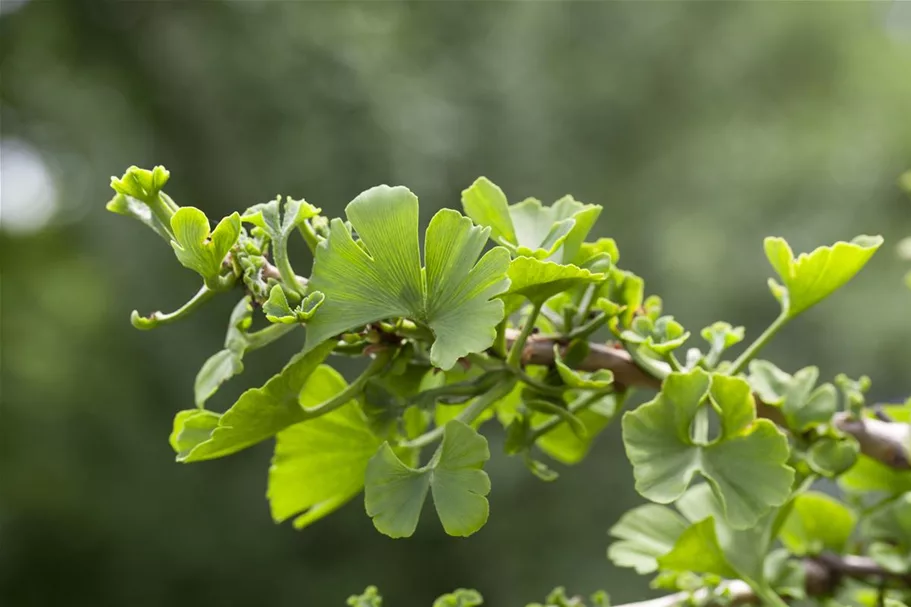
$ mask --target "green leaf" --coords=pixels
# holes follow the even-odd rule
[[[806,492],[795,497],[793,506],[780,531],[781,540],[792,553],[799,556],[815,555],[824,550],[830,550],[838,553],[842,552],[854,528],[856,517],[846,506],[829,496],[818,492]]]
[[[281,522],[295,515],[294,526],[300,529],[329,514],[352,499],[363,488],[367,463],[382,443],[372,432],[356,401],[351,401],[340,408],[314,419],[291,425],[278,433],[275,450],[270,469],[267,495],[274,521]],[[309,378],[304,389],[302,406],[311,407],[334,397],[346,387],[346,381],[333,369],[324,365],[317,368]]]
[[[378,320],[406,317],[427,325],[436,337],[430,352],[431,363],[445,370],[452,368],[460,357],[485,350],[493,343],[496,334],[495,327],[503,318],[503,303],[495,297],[508,289],[509,252],[499,247],[489,251],[475,264],[484,246],[489,230],[473,227],[470,220],[451,210],[442,210],[433,217],[425,235],[425,268],[421,268],[418,240],[418,200],[404,187],[379,186],[366,191],[349,204],[346,210],[349,220],[362,240],[357,244],[341,220],[332,220],[330,237],[318,246],[309,289],[325,293],[325,304],[308,322],[307,350],[338,334]]]
[[[182,207],[172,216],[170,222],[175,239],[170,242],[181,265],[198,273],[210,289],[219,290],[218,279],[226,256],[238,239],[240,232],[240,216],[236,212],[221,220],[214,230],[210,232],[209,220],[202,211],[194,207]]]
[[[755,360],[750,363],[750,384],[762,400],[768,404],[781,407],[784,416],[789,428],[799,433],[803,433],[816,426],[830,422],[837,409],[837,392],[833,384],[823,384],[814,390],[819,373],[818,367],[812,366],[797,371],[793,376],[783,371],[770,362],[762,360]]]
[[[769,237],[764,242],[766,255],[782,282],[783,286],[770,279],[769,285],[773,295],[781,302],[783,313],[792,318],[816,304],[850,281],[863,267],[883,243],[882,237],[862,235],[849,242],[838,242],[832,246],[819,247],[809,254],[800,254],[796,259],[788,243],[783,238]]]
[[[656,571],[658,567],[658,558],[670,552],[680,537],[688,527],[687,521],[674,511],[666,507],[652,504],[648,504],[626,512],[608,533],[622,541],[612,543],[608,550],[608,558],[617,566],[634,568],[638,574],[642,575]]]
[[[853,466],[858,458],[860,449],[857,441],[852,437],[836,438],[827,436],[815,440],[807,452],[807,463],[816,473],[829,478],[838,477]]]
[[[894,469],[865,455],[859,455],[855,464],[844,474],[838,478],[839,485],[843,490],[854,493],[879,492],[890,495],[896,495],[911,491],[911,471]]]
[[[201,409],[179,411],[174,420],[173,429],[168,441],[177,454],[179,459],[186,456],[196,445],[207,440],[218,423],[220,416],[216,413]]]
[[[911,551],[911,492],[907,492],[864,518],[861,524],[862,535],[866,540],[884,541],[894,545],[906,552]]]
[[[556,368],[560,377],[567,387],[575,389],[592,390],[602,390],[610,387],[614,380],[614,375],[612,371],[606,369],[596,371],[591,373],[578,371],[571,369],[565,362],[560,352],[561,349],[559,344],[554,344],[554,358]]]
[[[645,346],[661,356],[667,354],[683,345],[690,335],[672,316],[663,316],[653,320],[647,316],[638,316],[632,322],[631,328],[621,332],[621,337],[624,341]]]
[[[262,229],[274,243],[286,244],[288,238],[295,228],[306,220],[317,216],[322,210],[302,200],[296,200],[286,196],[283,206],[280,196],[274,200],[249,207],[241,218],[244,222],[252,224]]]
[[[568,424],[562,423],[539,439],[536,444],[543,451],[552,458],[565,465],[573,465],[579,463],[586,457],[598,435],[609,425],[613,418],[617,409],[617,397],[611,393],[603,397],[590,408],[578,412],[573,415],[584,427],[585,433],[581,438]],[[535,420],[540,419],[536,413]],[[579,399],[586,397],[580,395]]]
[[[710,517],[689,527],[682,533],[670,552],[658,557],[657,562],[662,569],[719,575],[725,578],[736,578],[740,577],[737,571],[732,568],[719,544],[716,532],[714,518]]]
[[[218,424],[212,431],[210,435],[183,454],[178,453],[178,461],[191,462],[207,460],[229,455],[253,445],[274,435],[283,429],[307,418],[300,402],[301,392],[311,375],[330,353],[335,344],[327,343],[307,353],[295,356],[279,374],[273,377],[261,387],[245,391],[233,406],[220,417]]]
[[[134,218],[152,229],[167,241],[171,241],[173,237],[169,220],[178,209],[177,205],[161,190],[169,179],[169,172],[162,166],[157,166],[151,171],[130,166],[121,178],[111,177],[111,186],[116,193],[113,199],[106,204],[107,211]]]
[[[235,306],[231,314],[223,350],[219,351],[208,359],[197,374],[194,387],[195,400],[197,407],[202,407],[207,400],[217,391],[221,384],[244,370],[242,359],[249,345],[246,331],[251,326],[253,309],[249,299],[245,296]]]
[[[553,257],[556,262],[571,263],[579,252],[582,244],[601,212],[600,206],[581,203],[568,196],[562,198],[549,207],[544,207],[540,201],[530,198],[513,205],[508,205],[507,200],[501,189],[484,177],[480,177],[471,187],[462,192],[462,204],[466,214],[477,224],[491,228],[491,239],[516,251],[518,255],[544,259]]]
[[[445,425],[442,443],[429,464],[417,469],[408,466],[399,459],[388,444],[384,443],[367,464],[365,502],[367,512],[380,532],[394,538],[411,536],[415,530],[428,490],[432,492],[434,504],[441,522],[447,534],[455,536],[469,536],[481,528],[487,521],[489,508],[486,496],[490,490],[490,480],[481,467],[490,458],[486,439],[461,421],[453,420]]]
[[[499,187],[484,177],[479,177],[471,186],[462,192],[462,202],[465,214],[480,226],[486,226],[490,228],[490,238],[498,243],[516,245],[517,241],[515,232],[509,212],[508,202],[504,193]]]
[[[290,324],[304,323],[310,319],[323,302],[325,298],[322,292],[316,291],[311,292],[302,300],[300,304],[293,308],[289,304],[287,298],[281,285],[276,284],[272,288],[268,299],[262,307],[268,321],[275,323]]]
[[[740,342],[744,339],[745,331],[744,327],[740,326],[735,328],[730,323],[719,321],[701,330],[701,337],[709,344],[709,353],[707,356],[710,360],[717,361],[725,350]]]
[[[523,296],[533,303],[540,304],[557,294],[579,285],[599,282],[606,279],[606,275],[585,270],[573,265],[562,265],[548,261],[543,261],[529,257],[518,257],[510,262],[508,272],[510,283],[509,289],[504,295],[519,295]]]
[[[755,524],[770,509],[784,503],[790,492],[794,471],[786,465],[789,455],[788,439],[770,421],[755,419],[755,404],[748,384],[743,379],[716,374],[710,375],[699,369],[686,373],[672,373],[664,381],[661,392],[655,399],[624,415],[622,420],[625,449],[633,467],[637,491],[652,502],[669,503],[681,497],[697,473],[709,480],[724,509],[726,519],[734,528],[745,528]],[[699,408],[711,406],[720,417],[721,426],[719,438],[705,444],[697,444],[690,434]]]
[[[347,605],[350,607],[382,607],[383,600],[379,594],[376,586],[368,586],[361,595],[352,595],[347,600]]]
[[[460,588],[451,593],[441,596],[434,601],[433,607],[477,607],[483,604],[483,597],[479,592],[473,589],[468,589]]]

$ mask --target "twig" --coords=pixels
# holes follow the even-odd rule
[[[845,413],[839,413],[833,419],[833,424],[842,431],[854,437],[858,441],[862,453],[892,468],[911,471],[911,463],[906,445],[911,445],[911,425],[868,418],[856,419]],[[589,355],[575,367],[585,371],[607,369],[613,372],[616,384],[626,387],[644,387],[660,389],[661,381],[636,365],[627,350],[597,343],[589,343]],[[554,340],[531,335],[526,342],[522,358],[525,363],[549,366],[554,364]],[[781,425],[785,423],[781,410],[762,402],[757,398],[757,415]],[[507,345],[514,343],[518,335],[516,330],[508,330],[506,334]]]
[[[842,578],[846,577],[864,580],[896,581],[911,586],[911,574],[899,574],[885,570],[868,557],[825,553],[804,560],[806,593],[811,596],[824,596],[830,594]],[[668,595],[650,600],[624,604],[615,607],[674,607],[686,605],[694,597],[699,605],[712,597],[708,590],[704,589],[692,593],[684,592]],[[728,592],[729,600],[725,605],[737,605],[758,604],[758,600],[747,584],[740,580],[734,580],[725,583],[722,587]]]

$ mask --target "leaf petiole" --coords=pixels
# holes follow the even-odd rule
[[[172,323],[188,316],[214,296],[217,292],[204,285],[201,288],[191,299],[178,309],[170,313],[155,312],[147,317],[141,316],[136,309],[131,314],[131,324],[136,328],[142,330],[148,330],[153,329],[160,325]]]
[[[543,302],[534,304],[525,322],[519,335],[510,350],[507,359],[507,365],[518,368],[521,364],[522,356],[526,342],[534,329],[537,318],[543,306]]]
[[[511,392],[517,380],[513,377],[508,377],[496,387],[478,397],[456,416],[455,419],[469,425],[484,411]],[[442,438],[446,426],[439,426],[411,440],[400,443],[402,448],[416,448],[428,445]]]
[[[328,413],[339,408],[358,396],[363,390],[366,383],[370,378],[384,370],[396,351],[392,347],[378,352],[376,356],[362,373],[343,390],[334,397],[314,407],[302,407],[304,414],[304,419],[312,419]]]
[[[533,444],[539,439],[566,421],[564,416],[556,415],[539,426],[533,429],[528,438],[528,444]],[[611,391],[597,391],[569,406],[567,410],[570,415],[574,415],[591,407]]]
[[[296,324],[274,324],[257,331],[246,334],[247,350],[254,350],[268,345],[300,326]]]
[[[727,372],[730,375],[736,375],[743,370],[746,366],[759,352],[790,319],[790,315],[784,310],[765,330],[732,364],[730,368]]]

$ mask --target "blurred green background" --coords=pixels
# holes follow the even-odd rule
[[[911,3],[637,3],[151,2],[3,0],[0,21],[2,340],[2,416],[0,420],[0,605],[7,607],[342,606],[346,597],[375,582],[391,607],[428,607],[432,597],[458,586],[478,587],[494,607],[522,606],[560,583],[585,594],[604,587],[619,601],[647,596],[647,582],[606,562],[607,529],[637,498],[615,425],[602,437],[588,460],[549,485],[532,478],[521,463],[497,454],[502,436],[493,430],[491,522],[470,540],[449,538],[427,517],[412,540],[390,540],[375,532],[359,500],[302,533],[271,522],[264,496],[270,444],[216,462],[178,466],[166,441],[174,412],[192,405],[193,376],[206,357],[220,348],[233,297],[224,297],[190,321],[143,334],[130,327],[129,312],[173,309],[196,290],[198,277],[178,265],[168,247],[143,226],[105,212],[109,179],[129,166],[163,164],[173,172],[168,191],[179,204],[199,206],[214,218],[282,194],[303,197],[334,215],[361,190],[380,183],[407,184],[422,198],[425,221],[438,207],[459,205],[459,192],[482,173],[501,185],[513,201],[532,195],[548,201],[566,193],[606,207],[593,234],[617,238],[625,266],[646,278],[649,292],[664,295],[667,309],[693,331],[719,318],[745,326],[754,337],[776,314],[761,244],[764,235],[783,235],[800,251],[863,233],[883,233],[888,243],[858,280],[793,324],[766,352],[787,370],[818,363],[827,378],[838,372],[873,375],[875,397],[894,400],[911,390],[911,302],[893,246],[911,230],[911,205],[895,183],[911,161]],[[301,334],[248,357],[247,371],[212,400],[213,409],[274,373],[303,342]],[[304,273],[311,262],[300,245],[297,266]]]

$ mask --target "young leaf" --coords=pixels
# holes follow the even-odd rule
[[[446,594],[441,596],[434,601],[433,607],[480,607],[483,603],[483,598],[481,594],[473,589],[468,589],[460,588],[451,593]]]
[[[631,329],[624,330],[620,336],[624,341],[645,346],[657,354],[662,355],[667,354],[683,345],[690,335],[672,316],[663,316],[653,320],[648,316],[643,315],[636,318],[632,321]]]
[[[124,174],[121,178],[111,177],[111,186],[116,193],[113,199],[105,205],[108,211],[136,219],[153,230],[168,242],[174,238],[170,224],[171,217],[178,209],[177,205],[161,190],[169,179],[169,172],[162,166],[157,166],[151,171],[132,166]]]
[[[214,230],[210,232],[209,220],[201,210],[193,207],[182,207],[172,216],[170,222],[174,240],[170,242],[181,265],[198,273],[210,289],[219,290],[220,286],[218,279],[226,256],[238,239],[240,232],[240,216],[236,212],[221,220]]]
[[[561,263],[573,263],[585,238],[601,212],[600,206],[581,203],[568,196],[563,197],[550,207],[543,206],[540,201],[531,198],[510,206],[501,189],[483,176],[462,193],[463,210],[478,225],[491,227],[491,239],[516,251],[518,255],[543,259],[552,258]]]
[[[859,455],[854,465],[848,471],[838,478],[839,486],[845,491],[853,493],[878,492],[892,496],[911,491],[911,471],[895,469],[864,455]]]
[[[790,492],[794,471],[786,465],[789,455],[788,439],[770,421],[755,419],[755,406],[748,384],[742,379],[715,374],[710,375],[699,369],[686,373],[672,373],[664,381],[661,392],[655,399],[624,415],[622,420],[625,449],[634,469],[637,491],[652,502],[669,503],[682,496],[697,472],[706,478],[722,504],[727,521],[735,528],[748,528],[773,507],[783,504]],[[712,406],[721,418],[720,436],[708,444],[699,444],[691,437],[691,427],[699,410],[702,406]]]
[[[559,462],[566,465],[573,465],[582,461],[588,453],[598,435],[610,424],[618,407],[616,395],[608,394],[601,398],[591,407],[573,414],[584,427],[585,431],[582,438],[567,424],[562,423],[539,439],[536,445],[549,456]],[[533,418],[536,423],[541,419],[537,413]],[[579,399],[587,398],[580,395]]]
[[[882,237],[862,235],[849,242],[838,242],[832,246],[819,247],[809,254],[803,253],[796,258],[787,242],[783,238],[769,237],[764,242],[766,255],[784,285],[770,279],[769,284],[772,294],[781,302],[783,314],[792,318],[821,301],[848,282],[858,273],[883,243]]]
[[[320,291],[325,294],[325,303],[309,322],[306,343],[307,350],[342,332],[382,319],[406,317],[428,325],[435,337],[430,354],[432,364],[445,370],[452,368],[460,357],[489,348],[495,337],[495,328],[503,316],[503,303],[495,297],[508,289],[507,269],[510,257],[505,249],[493,248],[476,263],[490,230],[473,227],[470,220],[451,210],[440,210],[432,219],[425,235],[425,268],[421,268],[418,238],[418,199],[404,187],[379,186],[362,193],[345,208],[349,219],[362,241],[357,244],[341,220],[332,220],[330,237],[317,248],[309,292]]]
[[[818,425],[830,422],[837,409],[837,392],[832,384],[823,384],[814,390],[819,373],[818,367],[812,366],[800,370],[792,376],[781,370],[768,361],[756,360],[750,362],[750,384],[764,402],[781,408],[789,428],[801,434]]]
[[[178,461],[189,462],[208,460],[232,454],[268,438],[285,428],[306,418],[306,414],[300,403],[301,392],[311,375],[330,353],[334,345],[328,342],[313,350],[294,357],[279,374],[274,376],[260,388],[250,389],[243,393],[232,407],[221,416],[217,425],[210,434],[184,454],[178,454]],[[175,419],[175,432],[179,434],[178,422],[183,411]]]
[[[203,407],[205,402],[217,391],[221,384],[243,371],[243,357],[250,344],[247,335],[247,331],[252,323],[253,308],[248,297],[244,297],[235,306],[231,313],[223,349],[212,356],[205,362],[196,377],[194,387],[195,400],[197,407]]]
[[[683,532],[670,551],[657,559],[658,565],[663,569],[716,575],[726,578],[737,578],[741,575],[730,565],[719,543],[715,527],[715,518],[709,517],[700,522],[690,526]]]
[[[856,517],[848,508],[836,500],[822,493],[810,491],[796,496],[791,510],[780,531],[781,540],[792,553],[799,556],[815,555],[824,550],[828,550],[840,553],[849,539],[856,522]]]
[[[371,431],[363,414],[354,400],[340,408],[320,417],[292,425],[279,432],[270,470],[267,495],[274,521],[281,522],[295,515],[294,526],[300,529],[331,513],[357,495],[363,487],[367,463],[382,442]],[[324,365],[316,369],[307,382],[302,397],[304,407],[314,406],[335,396],[346,387],[346,381],[333,369]]]
[[[388,443],[384,443],[367,464],[365,502],[367,512],[379,531],[393,538],[408,537],[414,533],[428,490],[432,492],[434,504],[447,535],[468,536],[480,529],[487,521],[489,508],[486,496],[490,489],[490,480],[481,467],[490,458],[486,439],[461,421],[453,420],[445,425],[442,443],[430,463],[418,469],[407,466],[396,455]]]
[[[540,304],[557,294],[579,285],[599,282],[606,279],[606,275],[585,270],[573,265],[562,265],[548,261],[543,261],[529,257],[518,257],[510,262],[508,272],[510,283],[509,289],[505,295],[519,294],[523,296],[533,303]]]
[[[187,455],[196,445],[207,440],[217,425],[220,417],[217,413],[201,409],[191,409],[179,412],[175,417],[172,433],[169,438],[169,443],[179,458]]]
[[[911,571],[911,491],[880,508],[863,520],[861,524],[862,535],[865,540],[879,543],[875,551],[871,545],[871,556],[882,566],[891,571],[906,573]]]
[[[275,323],[290,324],[304,323],[309,320],[324,301],[324,294],[318,291],[313,291],[302,300],[300,304],[293,308],[289,304],[287,298],[281,285],[276,284],[272,288],[268,299],[262,307],[268,321]]]
[[[352,595],[348,598],[346,603],[348,607],[382,607],[383,601],[376,586],[368,586],[361,595]]]
[[[617,566],[634,568],[641,576],[658,570],[658,558],[670,552],[680,537],[688,527],[687,521],[671,509],[663,506],[648,504],[626,512],[608,533],[622,541],[612,543],[608,550],[608,558]]]
[[[568,388],[588,390],[602,390],[610,387],[614,380],[614,376],[612,371],[605,369],[596,371],[592,373],[573,370],[565,363],[561,354],[559,344],[554,344],[554,359],[556,368],[561,379]]]
[[[853,466],[859,457],[860,449],[856,440],[850,436],[837,438],[829,436],[825,436],[815,440],[807,452],[807,463],[816,473],[829,478],[839,477]]]

